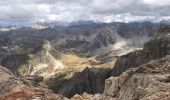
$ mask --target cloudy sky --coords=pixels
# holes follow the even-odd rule
[[[105,22],[117,21],[121,21],[125,22],[139,20],[153,20],[170,19],[170,0],[0,0],[0,21],[16,21],[20,20],[25,21],[29,20],[30,21],[36,21],[40,22],[47,21],[56,21],[69,22],[81,20],[91,20]]]

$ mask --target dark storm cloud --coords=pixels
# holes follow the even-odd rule
[[[41,21],[51,20],[64,21],[88,20],[105,21],[127,21],[130,19],[135,19],[156,18],[169,18],[170,14],[169,9],[170,11],[170,0],[1,0],[0,3],[0,20],[13,19],[31,19]]]

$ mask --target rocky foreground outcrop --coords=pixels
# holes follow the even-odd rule
[[[105,95],[114,97],[117,100],[170,100],[170,55],[160,59],[148,62],[148,63],[141,66],[139,66],[139,68],[130,69],[124,72],[124,73],[117,77],[110,77],[110,78],[106,80],[105,87],[105,91],[104,93]]]
[[[23,87],[25,88],[16,88],[11,91],[3,96],[1,98],[0,96],[0,100],[68,100],[68,99],[60,95],[59,95],[52,93],[53,92],[47,89],[35,88],[36,87],[29,88]]]
[[[60,95],[55,94],[50,90],[45,88],[30,86],[27,85],[29,84],[25,83],[29,81],[24,81],[23,83],[22,79],[15,77],[9,70],[5,68],[0,66],[0,100],[66,100],[68,99]]]
[[[16,78],[9,70],[5,68],[0,66],[0,96],[4,95],[5,93],[10,92],[13,88],[17,87],[21,87],[24,86],[20,80],[18,79],[20,78]]]

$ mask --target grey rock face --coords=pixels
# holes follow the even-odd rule
[[[129,53],[129,54],[124,55],[119,58],[115,64],[115,68],[114,66],[112,74],[113,76],[117,76],[119,75],[125,71],[130,68],[134,68],[146,63],[150,61],[151,60],[157,59],[165,56],[166,55],[170,54],[169,49],[170,51],[170,46],[169,48],[170,42],[170,38],[169,33],[161,33],[163,34],[153,37],[155,38],[145,44],[143,50],[141,50]]]
[[[116,31],[115,33],[110,29],[103,29],[105,30],[100,30],[100,32],[95,36],[93,40],[90,41],[90,45],[89,43],[87,47],[88,51],[92,51],[96,49],[98,49],[102,47],[108,47],[108,45],[113,44],[117,41],[117,38],[116,33],[117,35]]]
[[[148,36],[153,36],[156,31],[157,33],[158,28],[159,30],[160,25],[153,25],[152,23],[148,22],[144,22],[140,24],[138,23],[117,23],[119,24],[115,25],[116,27],[117,33],[119,33],[120,36],[124,38],[130,38],[134,36],[141,36],[145,35]]]

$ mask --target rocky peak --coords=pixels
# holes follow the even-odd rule
[[[58,60],[61,55],[61,54],[51,47],[50,42],[46,40],[45,40],[42,44],[35,48],[33,52],[30,52],[22,54],[13,54],[8,56],[3,59],[2,60],[2,65],[7,68],[11,70],[16,76],[20,76],[24,77],[30,75],[37,75],[45,77],[48,77],[54,75],[57,70],[60,69],[64,68],[64,65]]]
[[[51,48],[51,44],[50,41],[46,40],[43,40],[42,43],[41,43],[34,49],[34,53],[41,51],[47,51],[51,50],[52,46]]]
[[[45,49],[50,50],[51,48],[50,42],[48,40],[44,40],[43,43],[42,47]]]

